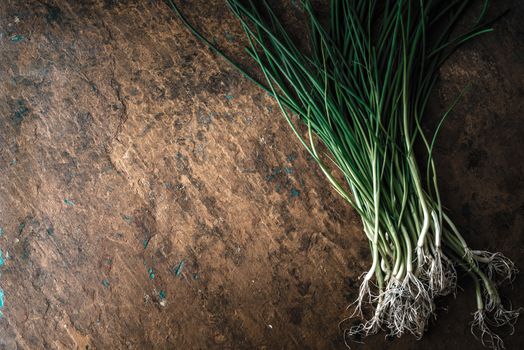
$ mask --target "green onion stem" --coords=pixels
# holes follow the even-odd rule
[[[491,346],[497,350],[501,345],[500,338],[489,330],[486,312],[496,311],[495,320],[497,324],[514,324],[519,311],[503,309],[494,278],[511,279],[515,270],[511,261],[500,254],[472,250],[442,206],[433,151],[442,125],[467,90],[462,91],[444,113],[432,134],[427,135],[422,126],[431,92],[436,83],[439,69],[448,57],[462,44],[491,31],[486,20],[488,1],[484,0],[475,23],[468,30],[457,33],[455,27],[474,0],[331,0],[327,25],[315,12],[310,0],[303,0],[304,19],[308,24],[308,50],[295,39],[267,0],[226,0],[231,11],[240,22],[246,38],[246,53],[258,67],[264,78],[264,83],[230,57],[191,24],[172,0],[166,1],[195,36],[249,79],[275,99],[292,132],[320,168],[330,185],[362,217],[363,231],[369,242],[372,261],[362,283],[356,305],[356,314],[362,314],[362,306],[368,301],[376,308],[369,320],[347,331],[344,335],[369,334],[385,329],[395,336],[411,333],[418,337],[422,335],[435,309],[433,298],[455,292],[457,275],[455,266],[464,271],[474,280],[478,308],[472,327],[491,336]],[[420,144],[423,158],[417,159],[414,148]],[[324,144],[326,152],[319,151],[318,143]],[[369,285],[373,278],[377,286]],[[307,129],[303,134],[300,124]]]

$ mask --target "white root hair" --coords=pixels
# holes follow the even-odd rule
[[[398,308],[391,310],[390,315],[394,316],[393,329],[398,336],[405,332],[409,332],[419,339],[425,330],[429,320],[434,311],[434,306],[433,299],[426,286],[420,279],[410,272],[408,272],[405,277],[402,283],[400,303],[397,303]]]
[[[495,350],[505,349],[504,344],[501,338],[488,327],[489,320],[487,318],[484,310],[477,310],[473,315],[474,319],[471,323],[471,332],[475,338],[477,338],[484,346],[489,347]]]
[[[507,326],[511,329],[510,334],[513,334],[515,330],[515,325],[522,310],[521,308],[515,310],[509,309],[505,309],[500,303],[496,308],[493,318],[493,323],[498,327]]]
[[[408,272],[401,282],[395,276],[390,279],[384,291],[374,300],[377,301],[375,311],[372,317],[364,322],[345,331],[345,336],[366,336],[377,333],[381,329],[386,328],[391,336],[395,336],[399,337],[405,333],[412,333],[417,339],[421,338],[429,320],[434,311],[434,305],[432,296],[427,287],[423,282],[412,273]]]
[[[471,252],[476,260],[484,265],[487,272],[489,278],[495,281],[497,285],[502,283],[507,280],[511,282],[513,281],[518,273],[518,269],[512,261],[501,253],[499,252],[492,253],[487,251],[475,250]]]
[[[355,309],[350,317],[358,316],[362,318],[363,316],[363,306],[366,304],[372,304],[376,300],[377,296],[373,295],[370,287],[371,279],[368,274],[366,274],[359,288],[359,294],[357,300],[351,304],[348,308],[355,304]]]
[[[378,331],[382,329],[383,317],[383,304],[379,302],[371,319],[352,327],[345,332],[347,336],[352,337],[359,335],[366,336],[378,333]]]
[[[435,254],[434,258],[431,262],[431,266],[429,272],[428,285],[429,283],[429,290],[433,296],[444,296],[450,294],[456,294],[457,282],[457,272],[451,260],[444,255],[440,249],[438,249]]]

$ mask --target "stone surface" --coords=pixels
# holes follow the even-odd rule
[[[200,44],[184,29],[163,1],[129,1],[4,0],[0,2],[0,223],[0,248],[9,256],[1,270],[0,285],[5,292],[5,306],[0,323],[0,349],[185,349],[344,349],[339,323],[348,315],[346,307],[358,293],[358,276],[367,268],[370,258],[358,217],[330,188],[289,131],[274,102]],[[436,153],[444,201],[473,247],[505,252],[523,268],[524,150],[523,144],[524,32],[520,0],[504,0],[492,7],[492,15],[512,6],[511,12],[495,24],[495,31],[458,50],[440,72],[440,80],[431,103],[430,126],[469,82],[473,86],[445,124]],[[391,342],[379,334],[354,349],[476,349],[481,347],[469,333],[470,312],[474,311],[473,290],[466,279],[458,296],[439,301],[438,318],[420,342],[409,336]],[[184,11],[232,55],[242,56],[241,31],[220,0],[185,2]],[[514,288],[503,291],[518,306],[524,305],[522,277],[515,280]],[[510,350],[524,341],[521,321],[514,336],[504,338]],[[282,1],[290,18],[300,17],[294,1]]]

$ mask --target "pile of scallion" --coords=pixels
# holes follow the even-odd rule
[[[435,310],[435,297],[456,293],[458,269],[471,277],[476,289],[477,308],[471,330],[486,345],[496,349],[504,347],[501,338],[493,332],[494,328],[508,325],[512,329],[520,311],[503,307],[497,288],[501,282],[513,279],[516,272],[514,264],[501,254],[471,249],[442,206],[432,152],[441,121],[432,135],[427,135],[421,125],[441,65],[458,46],[476,36],[490,31],[485,20],[488,1],[480,1],[478,16],[467,32],[456,34],[454,28],[461,17],[474,1],[462,0],[330,0],[328,22],[320,20],[309,1],[302,1],[303,12],[308,23],[308,50],[301,49],[303,43],[297,42],[266,0],[227,0],[230,9],[239,20],[246,34],[248,54],[258,65],[266,82],[260,81],[241,67],[192,26],[173,2],[168,0],[169,4],[193,34],[232,64],[251,80],[274,97],[295,135],[318,164],[333,187],[360,215],[372,254],[372,263],[362,280],[354,314],[364,318],[362,323],[345,331],[345,340],[357,334],[366,335],[383,330],[396,337],[408,332],[420,338]],[[424,151],[423,158],[415,158],[415,143]],[[319,154],[316,142],[322,142],[328,154]],[[296,125],[299,119],[305,126]],[[333,175],[336,170],[341,177]]]

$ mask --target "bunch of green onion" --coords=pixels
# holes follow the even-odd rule
[[[453,34],[456,25],[473,0],[331,0],[328,25],[317,17],[310,1],[301,1],[308,24],[308,50],[303,50],[266,0],[227,0],[230,9],[240,21],[248,42],[247,53],[258,65],[266,82],[261,82],[226,55],[192,26],[172,1],[167,0],[183,22],[198,38],[231,63],[251,80],[274,97],[294,133],[319,166],[332,186],[360,215],[372,254],[372,264],[363,277],[358,298],[354,304],[355,314],[364,319],[362,323],[345,331],[345,339],[357,334],[368,335],[383,330],[396,337],[408,332],[420,338],[435,310],[435,297],[456,293],[458,269],[470,276],[475,284],[477,305],[471,330],[486,345],[496,349],[503,347],[502,339],[490,328],[509,325],[512,329],[520,311],[507,309],[503,306],[496,286],[505,280],[512,280],[516,272],[514,264],[501,254],[471,249],[442,206],[432,152],[437,134],[450,109],[446,112],[431,136],[426,135],[421,125],[439,68],[458,46],[476,36],[491,31],[485,20],[488,1],[481,2],[479,15],[468,31],[461,34]],[[414,149],[418,144],[425,154],[417,162]],[[316,142],[321,142],[328,151],[321,155]],[[304,124],[299,125],[294,115]]]

